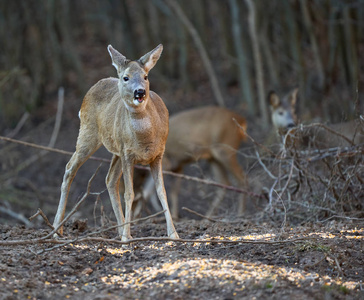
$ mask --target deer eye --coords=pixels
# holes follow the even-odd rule
[[[148,76],[146,74],[144,77],[144,80],[148,80]]]
[[[129,77],[125,76],[123,78],[124,82],[127,82],[129,79]]]

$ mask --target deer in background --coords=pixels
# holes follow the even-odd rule
[[[102,79],[89,90],[84,98],[79,115],[81,123],[75,152],[66,166],[61,189],[61,196],[53,227],[58,227],[64,217],[67,199],[71,184],[80,166],[103,144],[113,156],[106,179],[106,183],[113,209],[119,226],[118,233],[123,241],[131,240],[130,227],[132,202],[134,198],[133,179],[134,164],[149,164],[159,199],[165,212],[168,236],[175,239],[179,238],[174,226],[169,209],[162,174],[162,160],[168,133],[168,111],[162,99],[155,93],[149,90],[148,72],[153,68],[160,57],[163,49],[162,45],[157,46],[156,48],[135,61],[129,60],[110,45],[107,49],[111,57],[112,64],[116,69],[119,78],[112,78]],[[125,220],[123,214],[119,192],[119,184],[122,173],[125,190],[124,196],[125,202]],[[62,228],[58,231],[62,234]]]
[[[200,159],[207,160],[211,166],[217,181],[226,184],[230,184],[229,175],[234,179],[235,183],[242,187],[247,187],[246,177],[237,160],[237,151],[242,141],[246,140],[245,132],[247,127],[247,123],[245,119],[239,115],[225,108],[210,106],[187,110],[171,116],[169,126],[170,130],[166,144],[166,148],[163,163],[163,169],[174,172],[181,173],[186,165],[194,163]],[[175,183],[170,195],[172,216],[178,219],[178,193],[180,189],[181,182],[181,178],[175,178]],[[222,200],[223,194],[220,192],[208,210],[207,215],[210,216]],[[149,179],[144,190],[144,198],[152,197],[152,201],[156,209],[155,201],[151,195],[151,181]],[[245,197],[239,200],[239,206],[238,210],[239,214],[244,213]],[[241,128],[236,124],[234,120],[241,126]]]
[[[364,142],[364,120],[359,119],[338,123],[325,125],[318,123],[314,123],[301,127],[296,127],[297,118],[296,114],[297,94],[299,89],[294,89],[286,97],[281,100],[275,92],[270,92],[268,98],[271,110],[271,116],[273,125],[279,136],[282,137],[282,142],[285,147],[295,147],[299,146],[321,148],[339,147],[346,146],[356,145]]]
[[[296,111],[297,97],[298,89],[296,88],[287,95],[281,99],[274,91],[271,91],[268,96],[268,99],[271,112],[271,117],[273,125],[276,131],[279,136],[283,136],[287,133],[289,129],[296,126],[297,120]]]

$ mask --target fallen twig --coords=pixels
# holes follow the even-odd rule
[[[99,234],[116,228],[125,226],[127,224],[131,224],[150,219],[155,217],[165,212],[167,210],[163,210],[155,214],[142,218],[134,220],[130,222],[127,222],[121,225],[116,225],[86,234],[87,235],[81,237],[84,239],[87,238],[93,235]],[[74,243],[79,240],[79,237],[77,237],[70,241],[62,243],[64,244],[59,244],[50,248],[44,249],[36,253],[38,255],[42,253],[47,251],[51,251],[58,248],[62,247],[69,244]]]
[[[46,222],[47,226],[51,228],[53,231],[54,229],[54,228],[52,224],[51,224],[46,216],[40,208],[38,208],[37,214],[36,212],[33,216],[29,217],[30,222],[31,221],[36,217],[39,215],[41,215],[45,222]]]
[[[123,241],[116,239],[108,239],[96,237],[80,237],[77,239],[68,240],[66,239],[42,239],[44,238],[26,240],[22,240],[0,241],[0,246],[12,246],[16,245],[39,244],[63,244],[65,245],[73,243],[98,242],[110,244],[124,245],[141,242],[166,242],[187,243],[191,243],[232,244],[269,244],[274,245],[297,242],[297,241],[318,239],[315,237],[302,237],[283,240],[272,241],[264,240],[248,240],[208,239],[175,239],[168,237],[144,237],[131,239],[127,241]]]
[[[0,206],[0,212],[4,213],[12,217],[13,218],[18,220],[22,222],[28,227],[32,227],[32,225],[24,216],[13,211],[8,208],[7,208]]]

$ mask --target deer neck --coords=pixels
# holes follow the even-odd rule
[[[152,127],[152,123],[151,116],[148,114],[146,109],[143,110],[130,112],[129,113],[131,129],[136,135],[143,135],[147,134],[151,131]]]

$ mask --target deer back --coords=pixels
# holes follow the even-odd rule
[[[242,141],[246,139],[244,132],[246,129],[246,120],[238,114],[226,109],[218,107],[208,106],[181,112],[170,117],[170,132],[167,140],[165,155],[172,165],[182,164],[199,159],[210,159],[212,156],[212,149],[218,147],[238,149]],[[235,119],[244,130],[237,126],[233,119]]]

